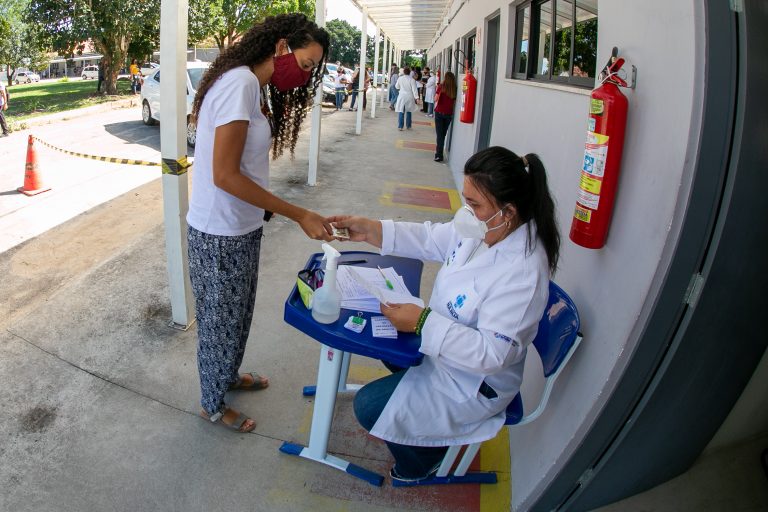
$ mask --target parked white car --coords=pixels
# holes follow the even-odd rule
[[[148,125],[153,125],[160,121],[160,87],[161,69],[158,68],[144,79],[144,83],[141,89],[142,115],[143,122]],[[210,63],[204,62],[187,62],[187,83],[186,88],[187,120],[187,133],[186,138],[189,145],[194,147],[196,140],[196,128],[194,124],[190,122],[190,116],[192,108],[192,104],[199,84]]]
[[[81,77],[83,80],[90,79],[98,79],[99,67],[94,65],[84,67],[81,73]]]
[[[28,71],[18,71],[15,76],[14,80],[15,84],[20,84],[36,82],[40,82],[40,76],[36,73]]]
[[[147,76],[153,72],[155,70],[159,68],[159,64],[152,62],[146,62],[146,63],[141,64],[140,71],[143,76]]]

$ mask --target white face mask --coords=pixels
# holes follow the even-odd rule
[[[454,229],[464,238],[469,238],[473,239],[484,240],[486,234],[491,231],[501,228],[506,224],[504,224],[491,228],[487,228],[487,223],[502,213],[503,209],[498,212],[485,221],[478,219],[475,215],[473,210],[467,204],[456,211],[454,218]]]

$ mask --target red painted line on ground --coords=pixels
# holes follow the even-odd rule
[[[431,143],[412,141],[408,141],[406,140],[402,143],[404,148],[413,149],[427,150],[431,151],[435,151],[436,147],[436,143]]]
[[[392,195],[392,203],[405,204],[419,206],[424,206],[449,210],[451,209],[451,205],[449,196],[447,192],[435,190],[397,186]]]
[[[411,123],[418,125],[429,126],[433,126],[433,123],[428,121],[414,121]]]

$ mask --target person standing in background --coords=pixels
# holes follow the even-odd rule
[[[436,92],[437,80],[435,74],[430,74],[430,75],[426,82],[425,89],[425,95],[424,100],[427,114],[426,112],[427,117],[433,117],[435,97]]]
[[[140,89],[141,85],[141,72],[136,59],[132,59],[132,61],[129,68],[129,72],[131,77],[131,84],[133,95],[137,94]]]
[[[396,87],[396,83],[399,77],[399,66],[395,63],[393,63],[390,70],[389,85],[389,96],[390,110],[395,110],[395,105],[398,95],[398,91]]]
[[[9,131],[7,123],[5,117],[4,113],[8,108],[8,96],[7,91],[5,86],[0,81],[0,128],[2,128],[2,137],[6,137],[9,135]]]
[[[412,113],[417,110],[418,97],[418,90],[417,83],[412,76],[410,68],[406,66],[403,71],[403,75],[399,77],[396,83],[396,87],[399,92],[395,108],[398,113],[398,129],[402,131],[405,123],[405,129],[411,129],[412,119]]]
[[[453,117],[454,108],[457,92],[457,82],[454,74],[450,71],[445,74],[444,82],[440,85],[434,110],[435,125],[436,133],[436,151],[434,159],[435,163],[444,161],[444,147],[445,139]]]

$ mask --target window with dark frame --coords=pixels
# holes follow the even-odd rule
[[[465,41],[464,56],[467,62],[466,67],[468,69],[475,71],[476,38],[476,33],[472,33],[471,35],[467,36]]]
[[[549,81],[578,86],[590,87],[594,86],[597,69],[597,46],[598,0],[530,0],[515,4],[511,7],[515,14],[514,54],[510,78],[528,80]]]

